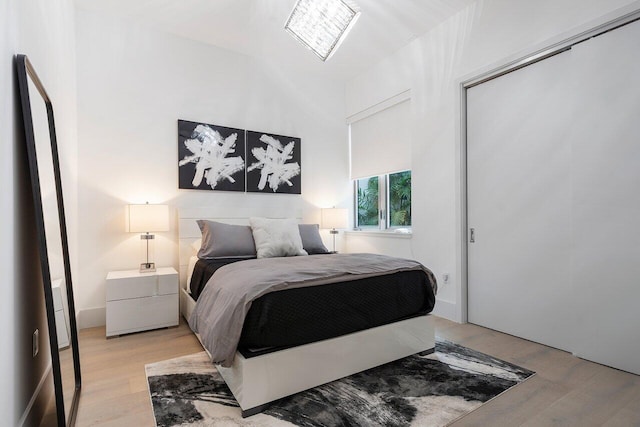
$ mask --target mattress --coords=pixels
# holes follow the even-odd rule
[[[209,259],[200,259],[195,263],[189,284],[189,288],[192,298],[197,301],[202,291],[210,278],[215,272],[217,270],[225,265],[236,262],[248,259],[247,257],[240,257],[236,258],[228,257],[223,258]]]
[[[423,271],[412,270],[399,272],[350,281],[303,288],[288,289],[266,294],[255,300],[246,316],[238,348],[245,357],[252,357],[269,352],[331,338],[429,313],[435,305],[435,295],[427,277]],[[240,262],[245,259],[224,258],[226,259],[200,260],[196,263],[190,285],[192,297],[196,300],[212,274],[221,267],[233,262]]]
[[[198,257],[194,255],[189,258],[187,269],[187,283],[191,283],[191,280],[195,266],[198,260]],[[190,294],[190,289],[188,289]]]

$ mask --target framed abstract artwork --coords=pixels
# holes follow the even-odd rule
[[[178,149],[179,189],[217,190],[226,191],[245,191],[245,130],[182,120],[178,120]]]
[[[247,191],[253,192],[301,194],[301,139],[292,137],[252,131],[247,131],[247,152],[246,169]]]

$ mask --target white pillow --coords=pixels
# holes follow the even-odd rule
[[[196,240],[191,243],[191,247],[193,248],[195,254],[196,253],[200,250],[200,249],[202,246],[202,238]]]
[[[257,258],[263,258],[287,256],[308,255],[303,248],[302,241],[297,223],[295,219],[279,219],[257,218],[253,217],[249,219],[257,252]]]

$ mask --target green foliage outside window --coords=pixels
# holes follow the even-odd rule
[[[411,171],[405,171],[389,175],[389,201],[390,227],[407,226],[411,226]]]
[[[378,212],[379,207],[378,198],[378,177],[373,177],[369,178],[359,179],[357,182],[357,194],[358,226],[378,226]]]
[[[411,227],[411,170],[356,180],[357,200],[357,226],[362,227],[379,227],[380,209],[384,209],[384,203],[382,207],[378,198],[382,197],[388,200],[384,214],[389,220],[388,227]],[[381,186],[379,179],[383,179]],[[386,223],[383,228],[387,227]]]

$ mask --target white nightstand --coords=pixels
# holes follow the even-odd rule
[[[106,279],[106,337],[153,329],[178,325],[179,319],[179,288],[178,273],[174,268],[159,268],[153,273],[141,273],[137,270],[115,271],[109,272]]]
[[[58,347],[61,349],[69,346],[69,336],[67,328],[67,316],[63,306],[61,289],[62,279],[57,279],[52,282],[52,293],[53,297],[56,327],[58,342]]]

